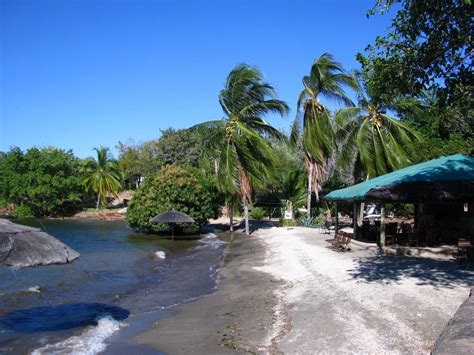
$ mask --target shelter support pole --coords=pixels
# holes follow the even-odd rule
[[[414,229],[416,230],[418,226],[418,205],[416,202],[414,205]]]
[[[335,234],[337,237],[339,228],[338,209],[338,205],[336,201],[335,206]]]
[[[382,202],[381,208],[380,235],[380,248],[383,252],[385,245],[385,207],[383,203]]]
[[[361,202],[360,204],[360,208],[358,218],[358,226],[362,226],[363,222],[363,216],[365,208],[365,202]]]
[[[353,239],[357,240],[357,202],[354,202],[353,205]]]

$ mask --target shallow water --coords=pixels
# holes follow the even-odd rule
[[[225,249],[225,236],[220,236],[221,240],[212,234],[201,239],[172,241],[159,236],[136,233],[120,221],[94,221],[42,220],[45,230],[79,252],[82,256],[71,264],[46,266],[14,270],[10,268],[0,267],[0,353],[27,353],[35,349],[40,353],[96,353],[105,349],[105,340],[120,328],[124,328],[137,315],[165,309],[171,306],[212,292],[215,286],[215,275]],[[25,224],[39,226],[37,221],[21,221]]]

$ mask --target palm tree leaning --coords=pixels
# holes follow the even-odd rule
[[[307,215],[311,216],[311,201],[312,193],[316,193],[316,200],[319,201],[319,192],[321,188],[321,181],[327,159],[331,156],[333,144],[333,131],[330,110],[320,101],[320,97],[328,99],[349,106],[353,106],[353,102],[348,97],[343,86],[356,88],[353,77],[345,72],[341,64],[335,61],[333,56],[327,52],[314,61],[308,76],[304,76],[302,80],[304,87],[299,96],[297,104],[297,115],[293,124],[291,138],[294,145],[301,139],[307,176]]]
[[[224,88],[219,93],[219,102],[224,112],[224,119],[205,122],[193,127],[208,137],[214,137],[207,148],[215,156],[218,187],[227,195],[229,207],[231,227],[233,222],[232,217],[233,203],[237,201],[243,203],[245,220],[245,233],[249,235],[248,207],[251,202],[252,189],[263,184],[272,174],[276,158],[273,150],[267,138],[284,139],[283,135],[262,118],[269,113],[274,113],[284,116],[289,110],[288,105],[283,101],[277,99],[276,91],[269,83],[265,82],[262,74],[257,68],[244,64],[240,64],[229,73]]]
[[[107,206],[107,195],[111,194],[116,197],[121,188],[122,174],[116,161],[111,155],[109,148],[101,147],[93,149],[97,152],[97,160],[91,157],[86,159],[85,164],[85,169],[87,177],[83,180],[83,184],[87,192],[93,192],[97,194],[97,200],[96,209],[99,209],[100,204]]]
[[[410,164],[409,153],[408,149],[414,141],[420,141],[420,135],[412,128],[387,114],[388,109],[394,112],[405,111],[409,110],[414,113],[421,112],[422,104],[410,98],[403,98],[391,103],[384,103],[374,100],[364,83],[364,79],[361,73],[355,72],[353,76],[357,83],[358,106],[340,109],[336,114],[337,129],[336,140],[341,148],[338,164],[346,167],[350,161],[360,161],[363,169],[364,178],[369,179],[406,166]]]

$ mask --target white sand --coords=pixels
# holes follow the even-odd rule
[[[330,235],[320,235],[315,230],[297,227],[292,229],[274,228],[258,230],[255,235],[267,244],[267,258],[264,266],[257,269],[285,281],[285,285],[275,291],[280,300],[272,334],[285,334],[283,327],[291,329],[287,335],[272,339],[277,349],[285,353],[354,353],[414,353],[428,353],[449,319],[469,294],[469,286],[473,283],[474,273],[460,269],[456,262],[412,257],[380,257],[354,246],[352,252],[342,253],[331,250],[325,241]]]

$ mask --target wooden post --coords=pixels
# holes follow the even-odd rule
[[[380,233],[380,248],[382,252],[383,252],[385,245],[385,208],[383,202],[381,205],[381,214]]]
[[[358,218],[358,226],[362,226],[363,222],[363,215],[365,208],[365,202],[361,202],[360,204],[360,208]]]
[[[418,205],[416,202],[414,205],[414,229],[416,230],[418,226]]]
[[[357,234],[357,202],[354,202],[353,207],[353,239],[356,240]]]
[[[335,236],[339,235],[338,234],[339,225],[338,214],[338,205],[336,201],[335,206]]]

